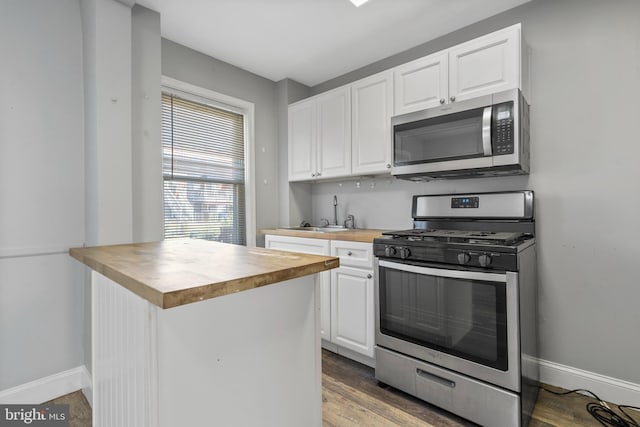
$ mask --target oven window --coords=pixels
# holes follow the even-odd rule
[[[382,333],[423,346],[450,354],[504,371],[508,370],[507,347],[506,303],[506,283],[451,278],[426,275],[380,267],[379,274],[380,329]]]

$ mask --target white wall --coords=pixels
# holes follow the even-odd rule
[[[360,226],[375,228],[402,228],[410,226],[411,196],[415,194],[531,189],[535,192],[538,246],[540,347],[542,359],[638,384],[640,384],[640,342],[637,338],[640,322],[637,306],[640,299],[637,266],[640,236],[638,184],[640,180],[639,156],[640,78],[640,2],[633,0],[606,2],[595,0],[537,0],[311,89],[316,93],[521,21],[524,34],[531,48],[531,176],[431,182],[418,184],[378,178],[375,189],[370,188],[371,180],[363,181],[359,190],[354,182],[317,184],[312,186],[314,221],[331,214],[333,193],[338,195],[341,219],[346,212],[355,214]]]
[[[84,243],[84,179],[82,41],[79,0],[61,0],[54,2],[47,0],[3,0],[0,6],[0,132],[0,391],[81,365],[83,360],[82,336],[83,328],[83,269],[67,255],[68,248]]]
[[[85,128],[86,166],[85,170],[86,190],[86,241],[88,245],[99,245],[131,242],[133,234],[132,165],[131,96],[132,80],[131,8],[114,0],[82,0],[83,52],[86,124]]]
[[[162,165],[161,124],[161,57],[160,14],[137,5],[132,8],[132,151],[133,217],[133,242],[159,241],[163,239],[163,188]]]

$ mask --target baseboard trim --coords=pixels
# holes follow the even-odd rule
[[[82,388],[82,392],[90,407],[93,408],[93,401],[92,396],[93,398],[92,387],[92,383],[87,386]]]
[[[369,357],[330,342],[323,339],[321,344],[322,348],[350,359],[362,364],[366,365],[375,369],[375,358]]]
[[[569,390],[577,389],[581,388],[590,390],[604,400],[618,404],[636,405],[640,400],[640,385],[626,381],[602,375],[549,361],[540,359],[539,361],[540,371],[540,381],[543,383],[563,388]]]
[[[633,404],[640,401],[640,384],[633,383],[545,360],[539,359],[540,381],[543,383],[563,388],[568,390],[582,388],[590,390],[606,401],[622,404]],[[92,405],[92,385],[91,376],[85,366],[83,365],[78,367],[11,388],[0,391],[0,404],[39,404],[78,390],[82,391],[90,405]],[[328,348],[330,350],[352,358],[355,354],[344,354],[346,349]],[[371,360],[356,360],[362,363],[371,365]],[[327,347],[327,343],[323,341],[323,347]],[[367,359],[363,355],[361,359]]]
[[[21,385],[0,391],[0,404],[39,404],[90,386],[91,382],[91,378],[86,367],[83,365],[78,367],[35,380]]]

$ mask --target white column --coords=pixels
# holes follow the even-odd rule
[[[132,157],[131,134],[131,8],[115,0],[83,0],[81,4],[82,11],[85,94],[85,132],[86,228],[86,243],[90,245],[120,243],[130,243],[132,239]]]

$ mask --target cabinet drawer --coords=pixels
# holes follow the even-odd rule
[[[304,238],[284,236],[266,235],[265,238],[265,248],[310,254],[325,255],[330,255],[329,241],[320,239],[308,238]]]
[[[339,257],[341,266],[348,266],[365,268],[370,269],[373,267],[373,251],[372,244],[368,243],[333,240],[331,242],[331,255]]]

